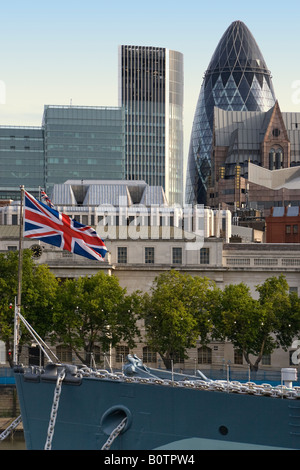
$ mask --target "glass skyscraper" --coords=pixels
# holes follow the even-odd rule
[[[182,204],[183,200],[183,57],[181,53],[163,48],[124,45],[119,47],[119,106],[124,106],[125,112],[126,132],[125,163],[126,180],[143,180],[152,186],[163,186],[169,203]]]
[[[37,195],[39,185],[44,187],[45,181],[44,148],[44,132],[42,128],[38,127],[22,127],[0,126],[0,163],[1,167],[0,176],[0,199],[20,199],[20,185],[24,185],[27,190]]]
[[[243,22],[235,21],[227,29],[221,39],[211,59],[202,84],[195,112],[191,136],[188,159],[185,202],[190,204],[206,202],[206,192],[208,180],[213,162],[212,147],[214,106],[225,110],[242,111],[268,111],[276,102],[270,73],[260,50],[252,34]]]
[[[125,146],[125,135],[124,110],[120,108],[61,106],[45,106],[43,120],[43,124],[45,139],[45,148],[46,188],[49,192],[55,184],[64,183],[67,179],[122,180],[125,175]]]
[[[50,193],[54,184],[64,183],[68,179],[97,180],[125,180],[125,113],[123,108],[114,107],[45,106],[42,127],[0,127],[0,199],[20,199],[20,185],[24,185],[28,191],[37,197],[40,186]]]

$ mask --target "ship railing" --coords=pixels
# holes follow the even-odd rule
[[[169,386],[187,388],[191,388],[200,390],[226,392],[228,393],[249,394],[259,396],[267,396],[277,398],[300,399],[300,387],[294,387],[290,388],[284,385],[279,385],[273,386],[267,383],[257,384],[254,382],[248,382],[242,383],[238,381],[218,380],[204,380],[200,379],[192,380],[174,380],[152,376],[146,377],[134,376],[127,376],[121,373],[114,373],[104,370],[97,371],[91,371],[90,375],[101,379],[122,381],[128,383],[148,384],[164,386]],[[89,372],[87,367],[84,374],[88,376]]]

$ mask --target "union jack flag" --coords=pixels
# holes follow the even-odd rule
[[[41,197],[49,207],[54,208],[54,206],[51,201],[50,199],[45,192],[46,191],[41,190]]]
[[[33,197],[32,195],[25,191],[24,237],[29,238],[39,239],[46,243],[85,257],[90,259],[103,261],[107,250],[104,243],[95,230],[88,226],[83,225],[64,214],[59,212]]]

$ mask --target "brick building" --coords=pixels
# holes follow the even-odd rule
[[[266,218],[266,243],[300,243],[300,215],[298,206],[290,206],[288,207],[275,207],[271,209],[270,216]]]
[[[277,101],[274,106],[266,112],[230,111],[214,108],[214,138],[212,168],[207,202],[212,208],[221,206],[234,210],[238,208],[249,208],[261,210],[265,216],[269,215],[272,206],[300,205],[300,186],[296,180],[299,172],[300,158],[300,113],[282,113]]]

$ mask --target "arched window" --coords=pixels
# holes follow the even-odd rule
[[[155,363],[157,358],[157,355],[155,351],[150,348],[146,346],[144,347],[143,348],[143,362],[146,363],[151,362]]]
[[[280,147],[276,149],[272,148],[271,147],[269,154],[269,169],[272,170],[279,169],[283,168],[283,151]]]
[[[212,352],[211,348],[207,347],[202,347],[198,348],[198,364],[211,364],[212,362]]]
[[[274,170],[275,168],[275,151],[272,147],[272,149],[270,149],[269,156],[269,168],[270,170]]]
[[[281,169],[283,166],[283,152],[281,148],[277,148],[279,149],[276,149],[275,161],[275,165],[276,169]]]
[[[72,350],[68,346],[62,345],[58,345],[56,348],[56,354],[58,358],[61,362],[67,363],[71,363],[72,361]]]
[[[129,353],[129,347],[124,345],[125,346],[116,346],[115,350],[116,352],[116,362],[126,362],[126,359]]]

